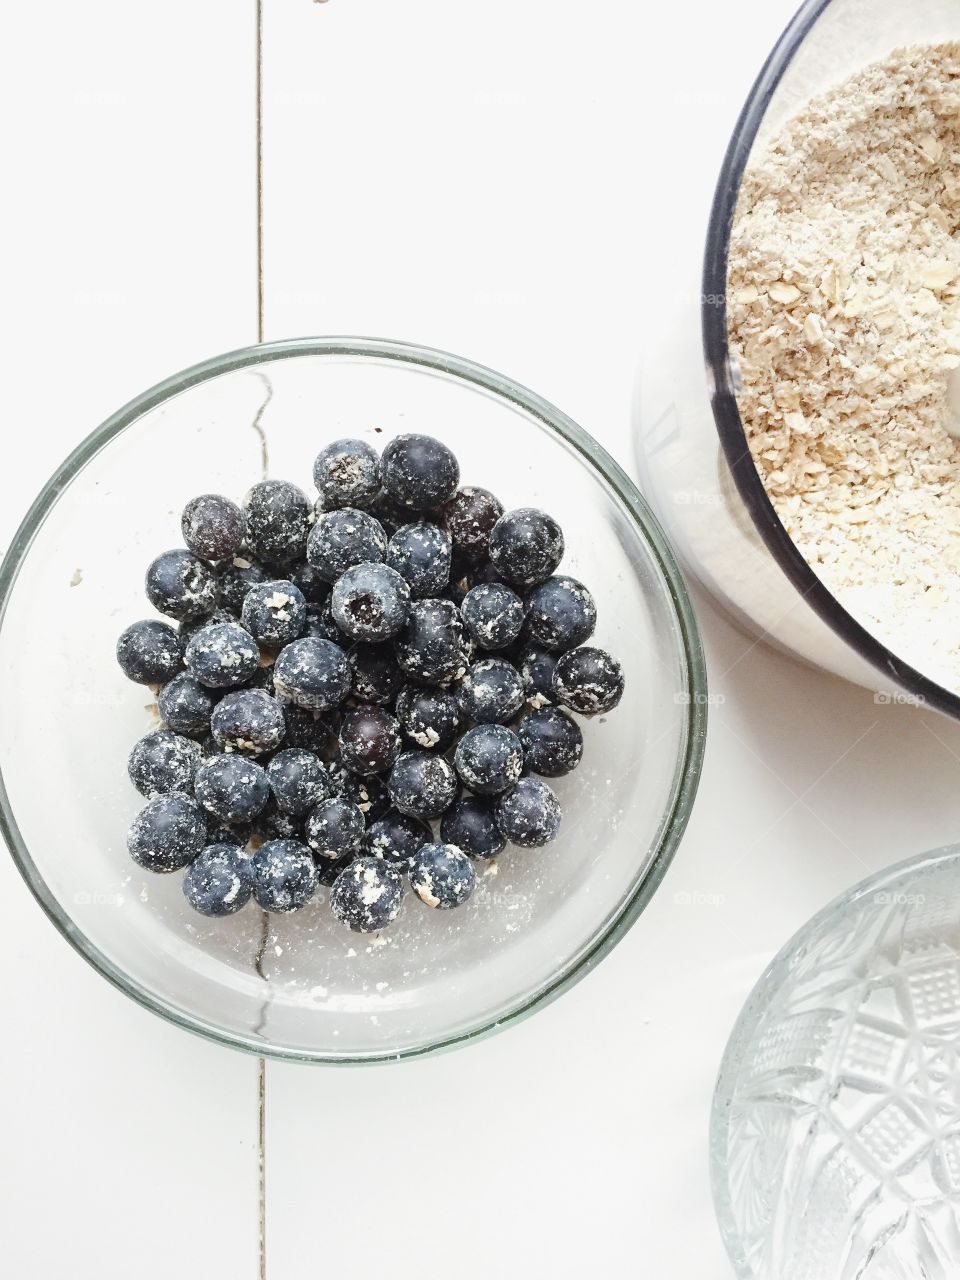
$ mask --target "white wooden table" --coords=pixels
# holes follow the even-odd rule
[[[265,1068],[265,1258],[259,1240],[259,1062],[191,1038],[137,1008],[83,965],[42,916],[8,860],[0,858],[0,932],[4,946],[1,1234],[10,1276],[96,1278],[381,1276],[438,1277],[640,1275],[717,1280],[730,1274],[712,1219],[705,1133],[714,1072],[739,1005],[766,961],[815,908],[871,869],[954,838],[960,826],[960,727],[907,707],[894,707],[748,643],[699,600],[715,698],[702,789],[688,835],[660,893],[626,941],[580,986],[526,1024],[460,1053],[399,1067],[331,1071],[270,1064]],[[263,0],[263,324],[266,338],[336,332],[398,337],[451,349],[507,372],[558,403],[631,468],[631,400],[638,355],[656,323],[658,298],[689,270],[691,250],[677,228],[704,214],[724,142],[754,73],[792,9],[792,0],[626,6],[621,0],[492,0],[471,7],[442,0]],[[253,0],[170,0],[162,6],[53,0],[10,7],[0,53],[5,152],[2,430],[8,447],[0,478],[0,542],[7,541],[39,486],[74,443],[127,398],[180,367],[257,339],[256,16]],[[474,1105],[452,1130],[437,1119],[466,1090]]]

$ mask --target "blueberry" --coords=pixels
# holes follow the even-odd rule
[[[456,606],[452,602],[441,599],[412,601],[406,624],[396,639],[396,652],[399,665],[409,678],[423,684],[438,684],[463,674],[465,665],[463,624]]]
[[[244,599],[241,616],[243,624],[260,646],[270,649],[278,649],[295,639],[302,633],[306,620],[306,601],[299,589],[291,580],[271,580],[252,587]]]
[[[262,910],[274,913],[287,913],[300,909],[313,897],[318,885],[316,866],[310,851],[304,844],[292,839],[278,839],[265,842],[253,856],[254,895]]]
[[[194,555],[205,561],[219,562],[231,559],[239,552],[246,532],[246,521],[241,509],[224,496],[215,494],[204,494],[189,501],[182,514],[181,529],[185,544]]]
[[[128,760],[128,773],[131,781],[138,791],[149,798],[160,794],[192,791],[195,772],[202,757],[197,743],[166,730],[160,730],[148,734],[139,740],[132,750]]]
[[[378,520],[388,537],[392,535],[396,530],[409,522],[410,516],[410,510],[395,501],[382,487],[373,500],[368,504],[366,509]]]
[[[228,751],[235,751],[248,756],[256,756],[276,749],[284,737],[285,723],[283,708],[273,697],[259,689],[245,689],[226,694],[215,708],[211,718],[211,729],[216,740]]]
[[[460,472],[456,457],[443,443],[430,436],[418,434],[404,434],[390,441],[384,449],[381,466],[384,489],[396,502],[405,507],[422,511],[437,507],[452,497],[458,485]]]
[[[309,562],[303,561],[290,570],[290,580],[297,586],[308,605],[323,605],[329,597],[331,589],[331,584],[321,577]]]
[[[251,588],[260,583],[267,581],[270,576],[264,568],[250,557],[241,554],[234,557],[231,562],[220,571],[217,581],[218,589],[218,600],[221,607],[227,610],[236,618],[240,615],[244,599]]]
[[[363,842],[364,855],[380,858],[400,868],[408,866],[415,853],[432,838],[431,828],[426,822],[402,813],[393,809],[368,827]]]
[[[303,707],[322,711],[336,707],[349,695],[351,684],[351,669],[343,650],[330,641],[309,637],[294,641],[281,651],[274,665],[274,680],[277,696]]]
[[[237,623],[213,623],[194,633],[188,643],[186,650],[186,662],[190,671],[201,684],[214,688],[229,688],[241,685],[253,676],[260,662],[260,653],[254,638]]]
[[[352,694],[359,702],[385,705],[391,703],[403,687],[405,678],[397,663],[393,647],[385,644],[374,644],[361,642],[355,645],[347,654],[352,670]]]
[[[535,508],[519,508],[504,515],[498,520],[490,535],[490,558],[502,578],[509,583],[529,588],[544,582],[555,570],[563,557],[564,539],[560,527],[547,513]]]
[[[194,736],[209,732],[210,718],[215,702],[214,697],[190,673],[182,672],[164,685],[158,696],[158,705],[161,716],[166,725],[176,733]]]
[[[330,888],[344,871],[353,864],[354,858],[337,860],[319,860],[316,864],[317,875],[319,884]]]
[[[604,650],[586,646],[569,651],[559,658],[554,672],[553,689],[556,698],[560,703],[581,714],[590,716],[610,711],[620,702],[624,688],[624,677],[620,663]]]
[[[504,508],[497,498],[487,490],[479,487],[463,487],[443,507],[440,513],[441,522],[451,537],[454,551],[460,554],[467,563],[475,564],[485,559],[488,554],[490,533],[504,512]]]
[[[147,570],[145,581],[146,593],[151,603],[160,612],[179,620],[200,617],[212,612],[217,602],[217,584],[209,568],[190,552],[184,549],[175,549],[163,553],[154,559]]]
[[[559,803],[552,789],[538,778],[525,776],[511,789],[499,797],[495,805],[496,820],[501,833],[511,842],[522,847],[540,847],[555,838],[561,822],[561,812]]]
[[[340,630],[355,639],[373,642],[381,642],[392,638],[402,629],[409,613],[410,592],[406,582],[396,571],[381,563],[359,563],[346,570],[335,583],[331,597],[331,609],[334,621]]]
[[[337,713],[329,711],[325,712],[309,708],[304,708],[291,704],[283,706],[286,729],[284,741],[286,746],[302,748],[315,752],[323,752],[334,738],[339,726]]]
[[[207,821],[207,844],[231,844],[238,848],[244,848],[250,840],[253,830],[251,823],[228,824],[219,822],[208,816]]]
[[[596,605],[590,592],[582,583],[568,576],[560,575],[549,578],[531,592],[527,599],[527,612],[524,634],[527,639],[547,650],[564,651],[583,644],[593,633],[597,618]]]
[[[312,507],[306,495],[295,485],[281,480],[267,480],[254,485],[247,494],[243,503],[247,524],[247,543],[254,555],[267,566],[284,567],[304,556],[312,515]]]
[[[124,674],[132,681],[145,685],[166,683],[181,671],[183,666],[183,652],[180,638],[172,626],[155,618],[134,623],[126,628],[117,642],[116,651],[117,660]]]
[[[361,777],[352,773],[343,766],[342,762],[338,761],[330,767],[331,780],[336,793],[356,804],[369,823],[377,821],[387,813],[391,806],[389,793],[385,782],[375,775]]]
[[[234,753],[223,753],[212,757],[200,764],[195,775],[194,788],[196,796],[205,809],[221,822],[236,823],[251,821],[263,808],[269,798],[270,790],[266,772],[254,762]]]
[[[556,655],[530,644],[522,650],[516,660],[516,665],[523,683],[527,701],[536,708],[554,702],[553,677],[557,660]]]
[[[141,811],[130,826],[127,837],[128,851],[135,862],[145,869],[160,873],[172,872],[187,866],[199,853],[206,841],[206,823],[203,812],[194,799],[184,793],[175,792],[153,798]]]
[[[289,748],[278,752],[267,765],[267,775],[275,799],[282,810],[294,816],[305,816],[310,809],[333,794],[333,788],[326,768],[313,752],[300,748]]]
[[[520,778],[523,764],[522,744],[516,734],[501,724],[483,724],[469,730],[460,738],[454,757],[456,770],[463,782],[470,790],[482,795],[494,795],[514,786]]]
[[[533,711],[522,720],[516,731],[523,747],[525,768],[539,775],[552,778],[566,775],[579,765],[583,751],[583,737],[579,726],[565,713],[554,707],[546,707]]]
[[[348,568],[361,563],[382,561],[387,550],[387,536],[377,519],[365,512],[354,508],[345,508],[319,516],[311,532],[307,546],[307,558],[316,573],[330,583],[335,583]]]
[[[205,847],[189,866],[183,881],[183,892],[190,905],[203,916],[222,917],[238,912],[249,900],[252,894],[254,878],[251,860],[245,856],[236,845],[229,843],[217,843]]]
[[[184,649],[194,635],[205,627],[218,623],[236,623],[237,619],[232,611],[218,606],[211,613],[201,617],[181,620],[178,626],[178,632]]]
[[[335,796],[316,805],[308,815],[304,827],[304,834],[306,842],[317,857],[323,859],[351,858],[358,854],[364,837],[366,825],[363,813],[355,803],[343,796]]]
[[[505,847],[506,841],[496,824],[494,802],[475,796],[465,795],[441,816],[440,833],[443,843],[455,845],[470,857],[488,859],[496,857]]]
[[[429,843],[421,847],[414,857],[409,872],[410,885],[422,902],[429,907],[443,910],[452,909],[465,903],[473,892],[476,882],[476,873],[468,856],[452,844]]]
[[[273,669],[272,665],[260,665],[249,679],[240,688],[247,690],[259,690],[267,694],[271,697],[275,696]]]
[[[339,736],[339,743],[341,759],[346,768],[352,772],[363,776],[385,772],[391,769],[401,752],[401,741],[398,724],[394,716],[382,707],[366,705],[347,712],[341,725]]]
[[[397,698],[396,713],[404,739],[412,746],[425,750],[444,752],[454,743],[460,724],[460,715],[456,698],[450,693],[439,689],[425,688],[411,685],[405,687]]]
[[[523,602],[517,594],[504,584],[492,583],[473,586],[465,595],[460,607],[462,616],[468,633],[483,650],[499,650],[509,645],[519,636],[524,620],[525,612]]]
[[[457,793],[457,775],[449,763],[442,757],[423,751],[410,751],[399,756],[391,771],[388,784],[389,793],[395,807],[410,816],[425,819],[438,818],[455,800]]]
[[[355,932],[364,933],[376,932],[393,922],[400,912],[404,893],[402,878],[398,871],[379,858],[363,857],[355,860],[338,875],[331,888],[330,905],[338,920]]]
[[[376,450],[366,442],[356,439],[339,439],[324,447],[316,457],[313,468],[313,476],[324,510],[328,511],[348,507],[366,507],[380,490],[380,461]]]
[[[524,701],[524,692],[521,679],[515,668],[505,660],[497,658],[484,658],[469,667],[457,689],[457,703],[463,719],[479,723],[509,723],[519,713]]]
[[[451,541],[447,532],[435,524],[421,522],[402,526],[391,536],[386,553],[386,563],[400,574],[408,584],[411,596],[415,598],[437,597],[446,589],[450,581],[451,559]]]
[[[275,797],[271,795],[266,804],[254,820],[253,829],[262,841],[282,839],[291,839],[304,843],[304,817],[286,812],[278,805]]]
[[[339,645],[344,644],[347,638],[337,625],[332,614],[332,602],[329,594],[327,598],[322,604],[308,604],[306,608],[306,615],[303,630],[301,634],[302,638],[310,638],[323,639]]]

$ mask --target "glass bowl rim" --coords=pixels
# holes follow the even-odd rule
[[[62,936],[100,974],[137,1003],[171,1023],[213,1042],[262,1057],[339,1066],[362,1065],[423,1057],[485,1037],[545,1006],[587,974],[625,935],[654,895],[683,836],[697,791],[704,756],[708,700],[706,667],[695,613],[675,557],[652,511],[622,468],[579,425],[533,391],[484,366],[440,350],[398,341],[353,337],[303,337],[248,346],[204,360],[161,381],[126,403],[85,438],[55,471],[31,505],[0,564],[0,628],[13,590],[36,534],[62,492],[97,453],[144,414],[188,388],[233,371],[306,355],[369,357],[412,365],[451,376],[515,404],[561,437],[604,479],[628,512],[661,572],[674,614],[686,681],[686,739],[671,801],[648,872],[589,947],[506,1013],[461,1033],[435,1036],[425,1043],[390,1053],[336,1055],[279,1045],[226,1029],[176,1006],[134,980],[99,950],[65,911],[46,884],[18,829],[3,776],[0,771],[0,830],[17,867],[38,903]]]
[[[721,168],[711,209],[703,266],[701,308],[703,347],[714,418],[723,451],[737,490],[760,537],[787,578],[827,626],[868,663],[918,699],[953,718],[960,719],[960,696],[914,668],[877,639],[848,612],[810,567],[787,532],[765,490],[752,457],[730,376],[726,297],[730,232],[744,172],[770,103],[789,66],[816,23],[835,0],[805,0],[770,53],[752,87],[734,129]]]
[[[740,1251],[741,1236],[732,1206],[727,1171],[727,1120],[725,1108],[721,1114],[720,1098],[730,1096],[729,1081],[737,1077],[742,1066],[747,1046],[746,1029],[765,1000],[780,971],[783,958],[798,951],[832,915],[887,887],[899,884],[905,876],[919,875],[960,859],[960,843],[951,843],[901,860],[858,881],[832,898],[803,923],[775,953],[753,985],[740,1010],[726,1041],[713,1093],[709,1125],[709,1155],[711,1190],[718,1227],[731,1264],[740,1280],[755,1280],[755,1273],[748,1269]]]

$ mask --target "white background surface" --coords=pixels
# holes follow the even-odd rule
[[[572,993],[510,1033],[438,1060],[367,1071],[268,1066],[266,1074],[267,1274],[274,1280],[322,1275],[442,1277],[632,1275],[719,1280],[730,1273],[714,1226],[707,1177],[706,1128],[714,1073],[740,1003],[767,960],[815,908],[870,870],[952,839],[960,824],[960,727],[908,707],[876,706],[871,695],[751,645],[698,598],[715,702],[701,793],[686,839],[658,896],[624,943]],[[655,349],[658,302],[688,274],[724,144],[751,79],[793,8],[791,0],[629,6],[617,0],[491,0],[473,7],[437,0],[264,0],[265,337],[339,332],[405,338],[454,350],[508,373],[560,404],[632,470],[631,399],[640,350]],[[2,431],[7,448],[0,474],[0,542],[8,541],[34,493],[71,447],[119,404],[169,372],[256,338],[255,11],[249,0],[172,0],[155,8],[109,0],[14,7],[0,54],[6,168]],[[92,1277],[258,1276],[257,1062],[189,1037],[141,1011],[85,967],[42,916],[9,861],[0,860],[0,926],[4,950],[1,1234],[10,1275]]]

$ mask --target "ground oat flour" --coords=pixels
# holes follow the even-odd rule
[[[753,159],[741,191],[730,247],[728,314],[731,342],[743,376],[739,404],[756,467],[782,521],[812,568],[849,611],[896,654],[949,688],[960,693],[960,442],[951,436],[950,381],[960,362],[960,43],[900,50],[813,101]]]

